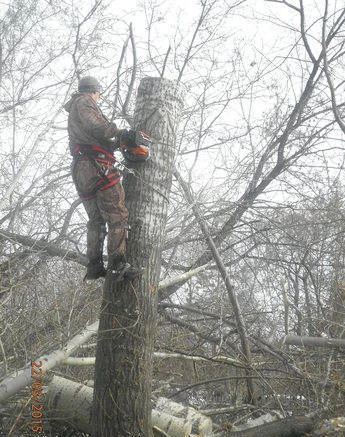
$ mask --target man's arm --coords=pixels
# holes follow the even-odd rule
[[[108,121],[100,112],[90,96],[86,96],[81,98],[76,102],[78,114],[81,122],[85,130],[95,138],[101,141],[108,140],[118,135],[118,130],[116,124]]]

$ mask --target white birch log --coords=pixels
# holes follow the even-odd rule
[[[54,421],[68,423],[77,429],[84,432],[90,432],[90,419],[92,403],[93,388],[85,385],[74,382],[58,376],[54,376],[48,387],[48,388],[45,398],[45,408],[49,413],[49,418]]]
[[[216,356],[209,358],[204,357],[187,355],[179,353],[174,353],[158,352],[158,351],[153,353],[153,358],[158,359],[179,359],[188,361],[199,362],[216,362],[223,363],[237,367],[245,367],[245,365],[239,361],[225,356]],[[72,366],[91,366],[95,365],[95,357],[68,357],[62,361],[61,364]]]
[[[340,339],[320,337],[310,337],[306,336],[288,335],[283,340],[283,344],[300,346],[311,347],[340,348],[345,348],[345,339]]]
[[[73,366],[94,366],[95,364],[95,357],[68,357],[61,362],[62,365]]]
[[[209,268],[210,268],[210,263],[203,265],[194,269],[188,271],[180,275],[172,277],[173,278],[168,278],[160,282],[158,286],[158,291],[161,291],[166,289],[177,285],[180,283],[184,282],[194,276],[204,271]]]
[[[167,411],[173,416],[178,417],[184,418],[192,424],[192,433],[204,437],[212,433],[212,420],[209,418],[200,414],[198,411],[191,407],[187,407],[173,401],[169,399],[161,397],[156,402],[155,406],[155,410],[162,412]]]
[[[92,411],[93,388],[66,379],[58,376],[54,376],[48,387],[46,395],[46,408],[49,412],[49,416],[52,420],[67,422],[83,432],[90,432],[90,423]],[[205,436],[211,433],[212,429],[212,421],[192,408],[183,406],[177,403],[164,398],[159,398],[156,403],[156,407],[152,411],[151,417],[152,425],[160,429],[172,437],[184,437],[189,436],[192,432],[196,432],[200,436]]]
[[[151,417],[152,425],[157,427],[163,431],[170,436],[175,437],[186,437],[190,435],[192,430],[192,425],[187,419],[174,417],[164,411],[160,411],[152,410]]]
[[[62,350],[57,350],[47,355],[43,355],[33,360],[37,363],[42,363],[41,367],[42,371],[41,375],[50,370],[60,363],[70,355],[76,351],[81,345],[89,340],[91,336],[97,333],[99,321],[97,321],[86,327],[84,331],[72,338]],[[4,402],[10,397],[17,393],[32,382],[31,377],[31,362],[27,367],[8,376],[0,382],[0,403]]]

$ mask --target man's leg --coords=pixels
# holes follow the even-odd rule
[[[87,226],[87,250],[88,264],[85,279],[96,279],[105,276],[105,272],[102,255],[103,255],[103,248],[106,231],[105,221],[102,217],[98,208],[96,199],[90,199],[92,200],[82,201],[87,212],[89,220]]]
[[[97,204],[100,212],[103,218],[106,222],[108,226],[108,239],[107,243],[108,259],[108,270],[112,270],[116,271],[129,266],[125,259],[126,242],[127,226],[128,212],[125,206],[125,197],[123,188],[120,182],[115,185],[103,191],[99,190],[97,193]]]
[[[103,261],[102,257],[104,240],[106,233],[105,222],[99,210],[95,194],[94,197],[89,200],[83,200],[83,204],[86,210],[88,216],[87,233],[87,250],[88,264],[85,279],[96,279],[100,277],[104,277],[106,272],[103,265]],[[80,159],[75,163],[73,170],[74,182],[79,193],[86,196],[90,193],[91,197],[95,192],[95,189],[99,176],[95,167],[90,160]]]

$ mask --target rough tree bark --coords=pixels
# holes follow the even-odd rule
[[[131,164],[134,174],[128,173],[124,179],[127,206],[130,216],[129,222],[131,229],[127,246],[127,256],[130,264],[144,268],[143,275],[132,283],[124,281],[117,284],[109,273],[106,278],[103,293],[95,368],[95,383],[92,425],[94,437],[151,436],[150,413],[152,353],[156,322],[157,293],[160,269],[161,254],[164,236],[175,151],[175,131],[182,104],[182,93],[176,83],[165,79],[144,78],[139,86],[134,117],[134,129],[147,131],[154,141],[151,147],[151,159],[145,163]]]

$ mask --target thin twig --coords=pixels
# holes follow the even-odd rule
[[[151,29],[153,24],[154,14],[155,9],[153,6],[152,11],[148,25],[148,42],[147,40],[148,47],[148,51],[150,59],[154,67],[158,73],[159,75],[160,73],[159,69],[155,61],[151,51]]]
[[[10,430],[9,431],[8,437],[10,437],[12,434],[15,428],[26,409],[31,399],[31,397],[30,397],[22,407],[21,410],[18,415],[15,419],[12,425]]]
[[[116,114],[116,110],[119,98],[120,92],[120,75],[123,62],[128,44],[130,37],[128,37],[124,43],[118,65],[116,77],[116,93],[114,98],[113,111],[110,119],[112,123],[115,118]]]
[[[285,0],[266,0],[264,1],[275,3],[283,4],[299,12],[300,12],[299,8],[290,3]]]
[[[179,73],[179,75],[176,82],[180,82],[181,79],[185,69],[192,56],[191,52],[194,46],[194,43],[197,36],[200,30],[201,26],[212,7],[214,3],[212,3],[209,7],[207,11],[205,11],[206,9],[206,3],[205,1],[202,5],[202,9],[195,29],[190,43],[181,69]]]
[[[309,56],[313,63],[314,64],[316,63],[316,59],[312,52],[306,35],[305,26],[305,18],[303,0],[300,0],[300,11],[299,9],[300,15],[300,21],[301,35],[306,49]]]
[[[165,56],[165,59],[164,60],[161,75],[160,73],[161,78],[163,78],[165,71],[165,70],[167,63],[168,58],[171,50],[171,46],[169,44],[169,47]]]
[[[80,34],[82,26],[89,20],[100,5],[102,2],[102,0],[98,0],[86,15],[82,21],[78,24],[77,29],[75,40],[74,50],[72,54],[72,57],[75,69],[76,74],[78,79],[80,79],[80,73],[78,69],[78,60],[77,58],[78,46],[80,39]]]
[[[128,120],[128,116],[127,111],[133,90],[136,77],[137,65],[137,61],[136,46],[133,31],[132,23],[131,22],[129,27],[130,33],[130,39],[132,47],[133,59],[133,64],[131,78],[130,84],[128,89],[126,98],[122,109],[122,113],[124,117]]]

